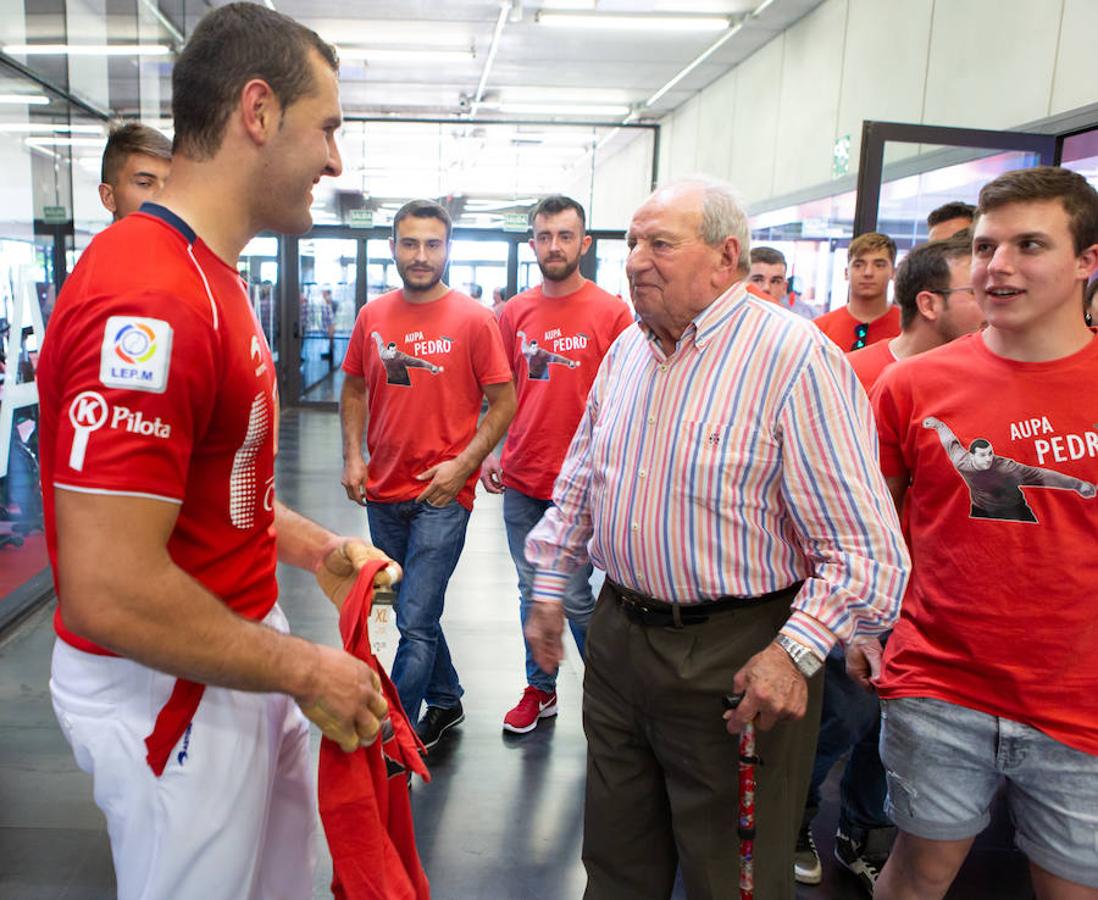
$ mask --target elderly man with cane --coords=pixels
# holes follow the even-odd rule
[[[726,715],[728,733],[755,721],[759,756],[755,885],[760,897],[793,898],[793,848],[813,753],[821,684],[815,675],[832,644],[880,634],[896,617],[909,563],[893,507],[877,464],[876,438],[867,400],[840,351],[809,323],[746,292],[737,272],[748,243],[746,216],[728,185],[693,179],[664,187],[642,204],[629,226],[627,274],[640,324],[624,332],[604,359],[555,488],[552,507],[527,539],[527,555],[537,569],[528,635],[538,663],[549,670],[560,660],[563,617],[559,601],[570,572],[590,559],[608,574],[589,628],[584,693],[584,724],[589,746],[583,856],[588,875],[587,900],[669,898],[679,868],[690,898],[733,897],[737,883],[737,742],[720,726],[722,696],[742,691],[743,701]]]

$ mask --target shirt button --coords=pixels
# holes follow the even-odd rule
[[[661,364],[659,367],[659,371],[664,372],[666,372],[668,367],[666,364]]]
[[[645,468],[644,470],[643,468],[639,470],[638,474],[640,478],[644,478],[647,474]]]
[[[655,416],[650,415],[647,420],[647,423],[650,425],[655,424],[656,418],[655,420]]]
[[[635,532],[639,531],[639,524],[635,522],[633,522],[631,526],[631,531]]]

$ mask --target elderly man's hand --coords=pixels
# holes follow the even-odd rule
[[[744,693],[744,697],[736,709],[724,713],[728,731],[733,734],[738,733],[743,725],[753,720],[761,730],[769,730],[780,720],[801,718],[807,709],[807,682],[784,649],[773,643],[750,659],[734,677],[733,688],[736,693]]]
[[[554,673],[563,658],[563,647],[564,613],[559,603],[543,601],[536,601],[531,605],[525,628],[525,634],[535,661],[542,670],[548,673]]]

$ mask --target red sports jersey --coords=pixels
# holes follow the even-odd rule
[[[847,305],[821,315],[811,321],[845,352],[857,349],[854,345],[857,339],[856,329],[861,323],[849,311]],[[869,323],[864,346],[868,346],[883,340],[897,336],[900,332],[900,313],[898,307],[890,306],[887,312]]]
[[[237,272],[217,257],[182,220],[163,207],[147,204],[94,239],[63,288],[47,329],[38,374],[41,410],[41,463],[47,542],[58,590],[54,489],[148,498],[179,504],[179,515],[167,546],[173,561],[242,616],[261,620],[275,603],[274,468],[277,425],[276,379],[272,359]],[[66,631],[58,611],[54,624],[60,636],[78,649],[98,653],[108,652]]]
[[[881,461],[885,476],[911,478],[907,499],[913,572],[900,617],[886,650],[880,693],[884,698],[931,697],[1031,725],[1063,743],[1089,753],[1098,753],[1098,708],[1094,689],[1098,681],[1098,595],[1091,557],[1098,540],[1098,398],[1086,387],[1098,369],[1098,339],[1066,359],[1035,363],[1014,362],[991,353],[978,333],[890,366],[872,392],[881,439]]]
[[[367,500],[390,503],[412,500],[430,483],[415,478],[436,464],[455,458],[468,446],[476,431],[484,385],[509,382],[511,375],[494,315],[489,309],[453,289],[431,304],[408,303],[399,289],[370,301],[358,315],[343,364],[346,374],[365,377],[368,396],[367,444],[370,455]],[[471,510],[478,473],[474,472],[456,498],[462,505]]]
[[[883,371],[897,360],[890,347],[891,339],[880,341],[869,346],[847,353],[847,358],[860,382],[868,393]]]
[[[553,486],[585,406],[586,399],[602,359],[617,336],[635,320],[625,302],[588,281],[579,290],[562,297],[546,297],[539,285],[517,296],[507,303],[500,322],[504,345],[515,375],[519,408],[509,430],[502,456],[503,484],[537,499],[550,500]]]

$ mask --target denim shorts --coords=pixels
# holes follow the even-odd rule
[[[1098,756],[1071,748],[1029,726],[936,699],[904,698],[882,701],[881,756],[888,784],[887,812],[901,830],[929,840],[959,840],[975,836],[989,824],[992,799],[1004,781],[1018,846],[1032,862],[1058,877],[1098,889]]]

